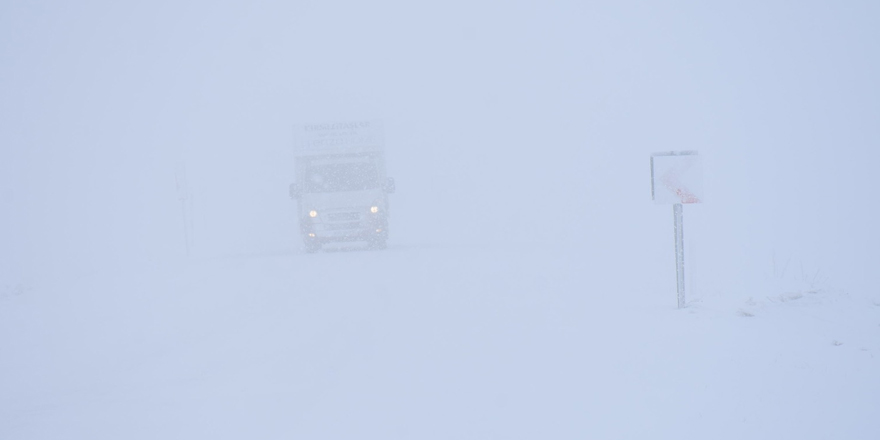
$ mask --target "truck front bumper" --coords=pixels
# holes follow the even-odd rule
[[[384,216],[377,215],[355,222],[336,222],[338,223],[314,221],[310,218],[304,219],[301,223],[301,230],[304,240],[321,243],[366,240],[372,240],[386,238],[388,234],[387,221]]]

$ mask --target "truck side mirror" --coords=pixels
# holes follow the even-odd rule
[[[301,189],[299,185],[295,183],[291,183],[289,187],[289,194],[292,199],[299,199],[302,193]]]
[[[389,177],[388,177],[385,184],[384,189],[385,193],[391,194],[395,192],[395,182],[393,178]]]

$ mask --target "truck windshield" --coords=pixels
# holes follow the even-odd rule
[[[378,172],[374,163],[368,162],[352,162],[348,163],[312,164],[308,170],[305,185],[305,191],[311,193],[353,191],[373,189],[378,186]]]

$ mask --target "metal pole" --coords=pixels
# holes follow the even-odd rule
[[[677,294],[678,308],[685,308],[685,287],[684,264],[683,228],[682,204],[678,203],[673,205],[674,219],[676,265],[677,283]]]
[[[189,256],[189,236],[187,224],[186,205],[186,199],[182,197],[181,201],[182,205],[182,209],[184,229],[184,234],[186,250],[186,255]]]

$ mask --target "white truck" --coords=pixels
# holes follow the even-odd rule
[[[387,195],[395,191],[394,180],[386,176],[384,157],[384,136],[381,121],[359,121],[300,125],[296,130],[294,169],[295,181],[289,187],[290,197],[298,202],[297,213],[301,235],[307,252],[317,252],[327,242],[365,241],[370,248],[379,249],[385,248],[388,237],[389,204]]]

